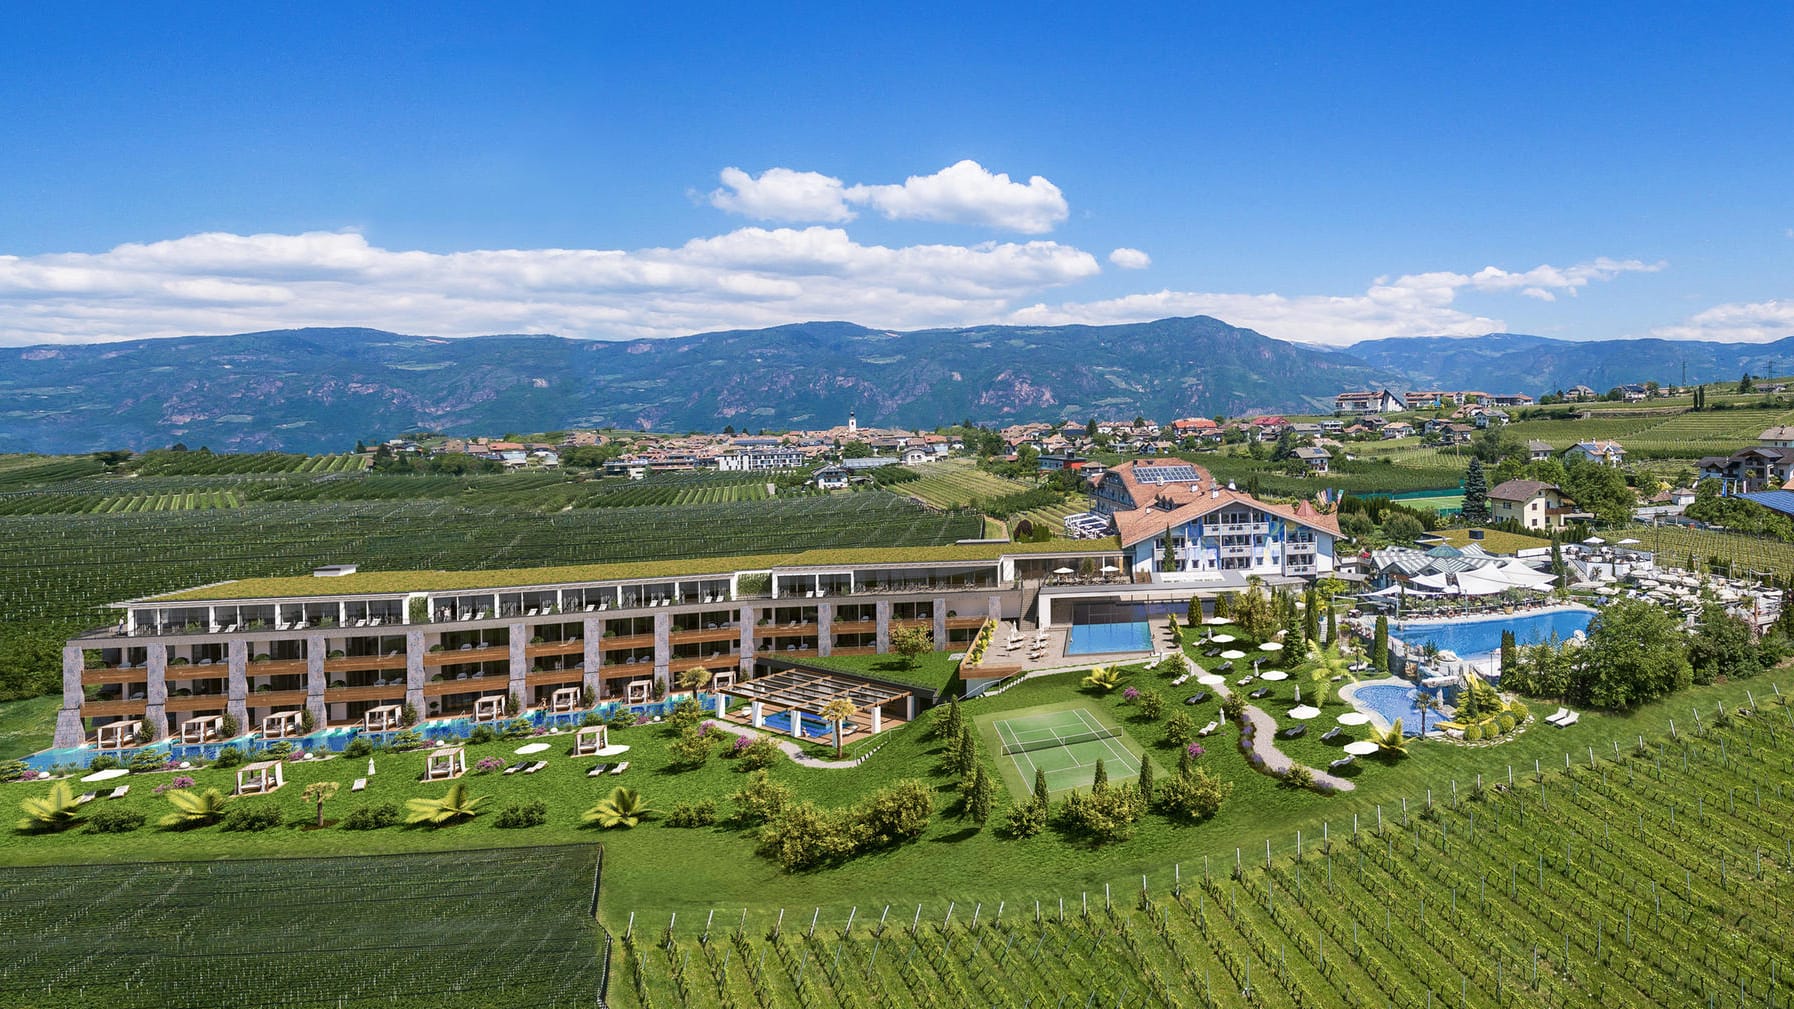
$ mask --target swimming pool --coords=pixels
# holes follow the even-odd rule
[[[1421,648],[1430,643],[1443,651],[1451,651],[1464,658],[1482,657],[1499,652],[1503,630],[1512,630],[1519,645],[1535,644],[1554,638],[1561,640],[1570,638],[1575,631],[1586,631],[1595,613],[1592,609],[1570,608],[1529,614],[1431,622],[1399,622],[1390,634],[1412,648]]]
[[[1071,626],[1066,652],[1070,655],[1152,651],[1152,637],[1149,623],[1145,621],[1090,624],[1075,624]]]
[[[1352,695],[1352,701],[1356,706],[1369,709],[1382,717],[1386,723],[1392,724],[1398,719],[1402,720],[1403,736],[1420,736],[1422,723],[1421,712],[1413,703],[1418,689],[1405,684],[1383,683],[1359,686]],[[1429,732],[1442,716],[1436,709],[1427,713],[1426,724]]]

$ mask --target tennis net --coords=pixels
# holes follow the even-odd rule
[[[1043,739],[1005,744],[1001,752],[1006,755],[1051,748],[1083,742],[1119,737],[1119,731],[1107,728],[1099,728]]]

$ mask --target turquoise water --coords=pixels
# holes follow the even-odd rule
[[[1429,643],[1465,658],[1483,657],[1499,651],[1503,630],[1512,630],[1519,645],[1539,643],[1553,638],[1568,639],[1576,631],[1586,631],[1594,615],[1592,610],[1570,609],[1520,615],[1421,623],[1398,622],[1390,633],[1411,648],[1419,648]]]
[[[22,758],[27,767],[45,773],[59,767],[85,768],[103,751],[127,763],[140,749],[166,752],[171,760],[212,761],[225,746],[234,746],[250,755],[283,740],[266,740],[254,735],[201,744],[184,744],[165,739],[148,747],[101,751],[90,745],[46,749]],[[396,732],[372,732],[341,725],[286,739],[298,751],[341,753],[357,736],[364,736],[377,747],[385,744]],[[570,727],[582,724],[589,713],[607,716],[622,705],[609,701],[591,710],[550,715],[536,710],[523,716],[539,728]],[[448,741],[467,738],[475,726],[469,717],[425,721],[414,728],[427,739]],[[670,715],[674,702],[668,701],[626,707],[635,715],[651,717]],[[698,699],[707,715],[715,713],[715,695],[699,694]],[[805,732],[809,735],[827,735],[832,730],[825,726],[817,733],[806,719]]]
[[[1373,710],[1391,724],[1397,719],[1401,719],[1404,736],[1419,736],[1421,731],[1421,711],[1413,704],[1418,689],[1402,684],[1375,684],[1358,687],[1353,696],[1354,704]],[[1441,719],[1441,713],[1435,709],[1427,714],[1427,726],[1429,730]]]
[[[1066,650],[1069,655],[1152,651],[1152,638],[1149,622],[1138,621],[1101,624],[1074,624],[1071,628]]]
[[[803,734],[810,738],[832,737],[833,729],[831,724],[807,714],[802,716]],[[779,712],[765,716],[763,723],[766,729],[787,735],[791,734],[790,712]]]

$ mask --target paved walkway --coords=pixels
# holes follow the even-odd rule
[[[857,766],[870,752],[858,758],[839,760],[827,760],[812,756],[794,741],[769,733],[764,733],[751,727],[712,718],[708,722],[719,729],[753,740],[764,735],[773,740],[776,746],[796,763],[803,767],[826,769],[843,769]]]

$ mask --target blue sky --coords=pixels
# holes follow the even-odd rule
[[[1575,338],[1773,339],[1794,332],[1794,6],[1536,6],[1466,11],[1411,7],[1097,10],[1095,5],[974,8],[962,4],[859,11],[736,5],[635,10],[525,5],[295,6],[181,19],[128,5],[13,10],[0,50],[0,342],[70,342],[325,323],[447,334],[529,330],[621,339],[829,317],[898,329],[971,322],[1112,322],[1205,312],[1282,338],[1339,344],[1366,337],[1512,330]]]

